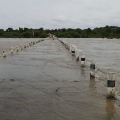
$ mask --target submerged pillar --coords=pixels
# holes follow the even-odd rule
[[[96,67],[94,62],[90,64],[90,77],[95,77],[95,71]]]
[[[115,98],[115,81],[116,77],[115,79],[115,73],[114,72],[111,72],[107,73],[107,97],[110,98]]]
[[[82,55],[81,60],[81,66],[85,66],[85,57],[86,56]]]

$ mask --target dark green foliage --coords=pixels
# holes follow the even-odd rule
[[[2,29],[0,29],[0,37],[4,36],[4,30]]]
[[[51,29],[53,30],[46,29],[46,30],[42,28],[37,29],[27,28],[22,28],[18,27],[20,28],[15,30],[13,28],[9,28],[5,30],[1,29],[0,30],[0,37],[3,38],[43,38],[48,37],[49,32],[50,33],[56,35],[57,37],[64,38],[120,38],[120,27],[114,26],[107,26],[103,27],[91,29],[90,28],[86,29],[83,30],[79,28],[75,29],[70,28],[66,29],[65,28],[59,29]]]

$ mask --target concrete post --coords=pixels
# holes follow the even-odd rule
[[[115,98],[115,81],[116,77],[115,79],[115,73],[114,72],[111,72],[107,73],[107,97],[110,98]]]
[[[3,51],[2,54],[3,57],[6,57],[7,56],[5,51]]]
[[[95,71],[96,67],[94,62],[93,61],[90,65],[90,77],[95,77]]]
[[[11,45],[10,52],[12,55],[13,53],[13,47]]]
[[[75,46],[74,45],[70,45],[70,52],[71,52],[74,57],[75,55]]]
[[[81,56],[81,50],[80,49],[76,49],[75,54],[76,59],[78,62]]]
[[[86,56],[82,55],[81,60],[81,66],[85,66],[85,57]]]

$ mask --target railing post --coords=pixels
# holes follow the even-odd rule
[[[85,66],[85,57],[86,56],[82,55],[81,60],[81,66]]]
[[[70,46],[70,52],[71,52],[74,57],[75,55],[75,46],[71,45]]]
[[[94,62],[93,61],[90,65],[90,77],[95,77],[95,71],[96,67]]]
[[[111,72],[107,73],[107,97],[110,98],[115,98],[115,81],[116,77],[115,79],[115,73],[114,72]]]
[[[5,51],[3,51],[2,54],[3,57],[6,57],[7,56]]]
[[[13,53],[13,47],[11,45],[10,52],[12,55]]]
[[[76,60],[79,61],[81,56],[81,50],[80,49],[76,49],[75,54]]]

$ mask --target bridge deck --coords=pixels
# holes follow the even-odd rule
[[[17,54],[12,56],[8,56],[7,58],[1,58],[0,63],[0,70],[1,68],[0,75],[0,120],[103,120],[114,119],[119,120],[120,114],[118,103],[120,101],[110,100],[106,100],[106,86],[100,81],[92,79],[90,80],[89,74],[89,70],[86,68],[81,68],[79,64],[71,55],[62,45],[59,41],[46,40],[34,46],[22,51]]]

